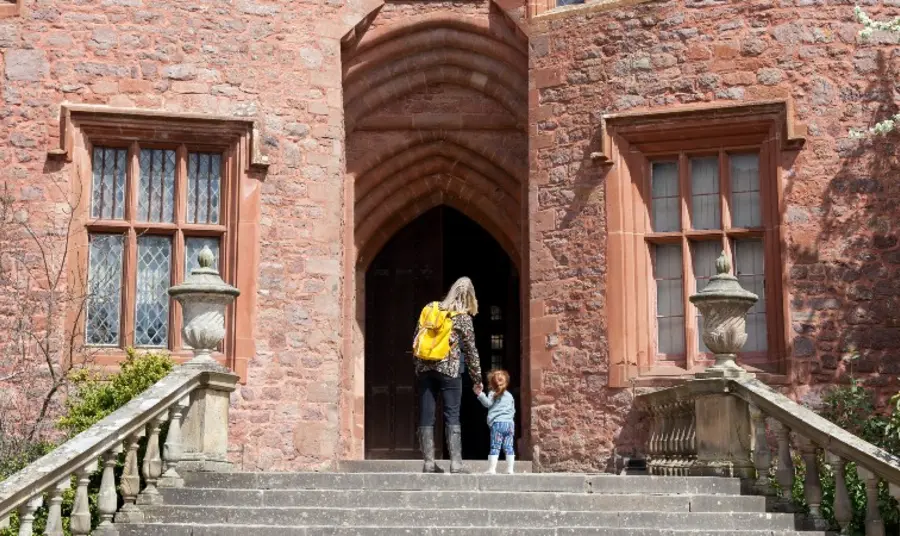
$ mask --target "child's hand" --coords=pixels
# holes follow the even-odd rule
[[[474,385],[473,390],[474,391],[476,395],[480,395],[483,391],[483,385],[479,383],[479,384]]]

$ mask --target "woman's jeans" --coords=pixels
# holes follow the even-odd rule
[[[418,377],[420,396],[420,427],[433,427],[435,423],[436,400],[439,392],[443,400],[444,426],[460,425],[460,408],[462,388],[462,376],[452,378],[434,370],[421,372]]]

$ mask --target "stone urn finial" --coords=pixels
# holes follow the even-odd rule
[[[215,256],[208,246],[204,246],[197,256],[198,265],[182,283],[168,289],[169,295],[181,304],[183,311],[183,323],[182,334],[185,342],[193,349],[194,357],[187,365],[220,366],[211,356],[225,336],[225,308],[240,294],[238,289],[224,282],[214,267]]]
[[[751,376],[746,371],[735,363],[736,355],[747,341],[746,324],[746,312],[758,301],[759,297],[743,288],[736,277],[730,274],[731,264],[724,250],[716,262],[717,275],[711,277],[707,287],[690,297],[690,301],[698,308],[703,317],[702,339],[706,346],[714,353],[716,361],[714,365],[695,375],[699,378],[730,378]]]

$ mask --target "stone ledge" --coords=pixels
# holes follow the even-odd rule
[[[78,131],[99,136],[111,131],[114,136],[139,138],[143,141],[152,141],[163,136],[166,142],[185,143],[200,141],[206,143],[212,137],[226,144],[239,139],[247,152],[247,168],[266,170],[269,165],[269,157],[262,153],[260,128],[257,120],[246,118],[139,108],[125,108],[97,105],[63,103],[60,107],[60,127],[59,146],[48,150],[48,157],[56,159],[64,159],[71,162]]]

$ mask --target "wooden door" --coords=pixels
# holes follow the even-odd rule
[[[374,259],[366,274],[365,407],[366,459],[414,459],[420,457],[416,435],[419,411],[413,358],[411,348],[419,312],[427,302],[440,299],[442,288],[442,212],[433,209],[399,232]],[[442,435],[437,433],[436,441],[439,446]],[[442,427],[438,421],[436,431]]]

